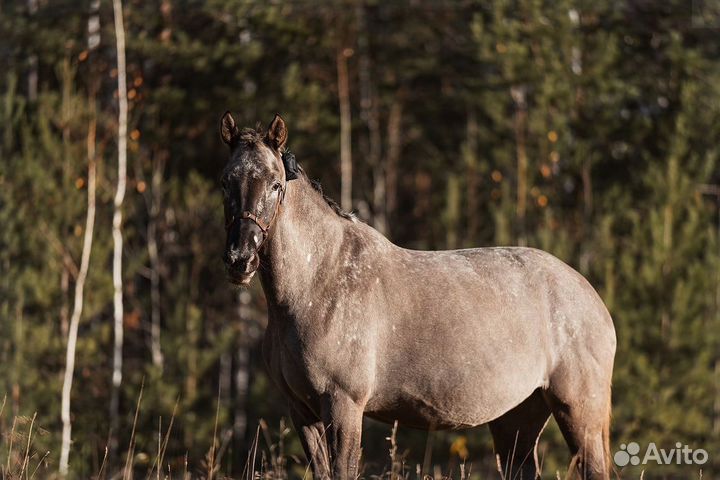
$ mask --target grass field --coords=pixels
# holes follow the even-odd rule
[[[215,440],[208,448],[205,457],[200,459],[183,458],[166,461],[167,446],[176,420],[173,415],[165,430],[158,430],[156,445],[137,445],[134,429],[125,446],[123,468],[117,471],[107,471],[107,448],[99,470],[88,478],[121,480],[140,479],[152,480],[179,479],[185,480],[196,479],[274,480],[296,478],[311,479],[312,475],[309,466],[303,457],[286,454],[285,441],[294,431],[283,419],[275,430],[262,419],[257,426],[244,469],[240,476],[226,476],[222,468],[228,442],[228,436],[215,435]],[[0,442],[0,475],[3,480],[58,479],[56,452],[39,450],[34,440],[48,433],[37,425],[35,415],[31,417],[19,416],[15,417],[9,431],[3,432]],[[420,463],[407,463],[408,452],[397,443],[397,423],[387,431],[387,454],[382,468],[376,471],[370,471],[361,466],[361,478],[396,480],[416,479],[421,480],[476,480],[487,479],[510,480],[520,479],[510,468],[507,475],[474,472],[472,463],[462,462],[452,466],[432,464],[427,457]],[[542,478],[565,480],[579,478],[572,463],[565,469],[552,472],[543,470]],[[625,475],[615,470],[613,478],[638,478],[642,479],[663,478],[673,479],[681,477],[647,475],[642,469],[639,474]],[[705,478],[700,470],[682,478]],[[134,419],[140,414],[140,397]]]

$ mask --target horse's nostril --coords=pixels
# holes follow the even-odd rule
[[[253,253],[249,258],[245,259],[241,259],[241,260],[237,262],[237,269],[245,273],[249,273],[254,270],[254,264],[255,256]]]
[[[234,266],[240,259],[240,257],[239,252],[232,250],[231,251],[227,251],[224,256],[224,261],[227,266]]]
[[[224,256],[224,260],[227,270],[236,273],[249,273],[254,271],[257,258],[257,255],[254,251],[247,256],[242,255],[237,251],[229,251]]]

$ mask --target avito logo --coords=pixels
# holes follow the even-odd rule
[[[657,445],[653,442],[649,443],[642,457],[640,456],[641,450],[640,446],[637,442],[622,443],[619,450],[615,453],[613,458],[616,465],[622,467],[629,465],[646,465],[652,463],[659,465],[667,465],[672,464],[683,465],[704,465],[708,460],[708,454],[706,450],[702,449],[693,449],[679,442],[675,443],[675,448],[669,449],[658,449]]]

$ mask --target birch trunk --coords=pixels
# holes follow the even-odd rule
[[[92,245],[96,205],[96,164],[95,153],[96,119],[93,111],[89,125],[87,139],[88,179],[87,211],[80,268],[75,285],[74,305],[70,320],[66,353],[66,365],[63,382],[61,404],[61,418],[63,427],[59,471],[60,475],[64,476],[68,473],[70,448],[72,432],[71,413],[71,393],[73,381],[78,330],[79,322],[83,311],[84,287],[88,270]]]
[[[118,423],[119,399],[119,392],[122,381],[122,355],[124,330],[123,325],[123,299],[122,266],[123,241],[122,232],[122,208],[126,187],[127,151],[127,113],[128,109],[127,96],[125,52],[125,36],[123,20],[122,0],[113,0],[114,21],[116,41],[118,80],[118,99],[119,103],[118,126],[118,174],[112,225],[113,249],[114,320],[113,373],[110,411],[111,429],[111,439],[110,446],[113,453],[117,446],[116,435]]]
[[[61,274],[61,297],[60,320],[60,331],[63,338],[67,337],[69,330],[69,301],[70,273],[64,262]]]

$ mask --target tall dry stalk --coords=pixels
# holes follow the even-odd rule
[[[129,444],[127,449],[125,463],[122,472],[122,480],[132,480],[133,476],[133,470],[132,468],[134,459],[136,444],[136,430],[141,406],[144,390],[144,383],[145,379],[143,378],[137,401],[136,406]]]
[[[32,432],[35,421],[37,416],[37,411],[33,415],[28,432],[28,436],[25,453],[22,463],[20,472],[18,477],[22,479],[23,475],[29,467],[30,455],[30,449],[32,442]]]

